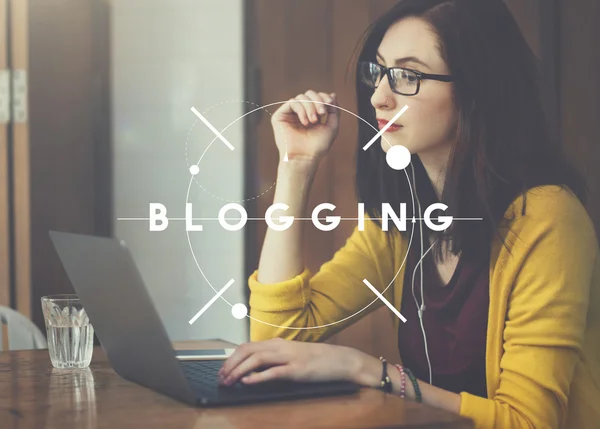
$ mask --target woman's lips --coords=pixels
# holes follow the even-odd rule
[[[393,124],[385,131],[388,132],[394,132],[399,130],[404,127],[399,125]],[[388,123],[388,121],[382,120],[378,120],[378,126],[380,130],[384,128]]]

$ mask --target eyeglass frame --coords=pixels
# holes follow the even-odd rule
[[[422,80],[432,80],[444,82],[453,82],[454,78],[450,75],[431,74],[422,72],[404,67],[392,67],[388,68],[372,61],[359,61],[359,66],[365,64],[374,65],[382,71],[382,76],[380,83],[384,76],[388,76],[388,82],[392,91],[397,94],[407,96],[414,96],[419,93]],[[405,94],[395,90],[395,88],[391,85],[392,77],[392,71],[397,69],[414,73],[417,77],[417,88],[415,94]],[[379,85],[370,86],[361,79],[361,82],[366,86],[372,89],[377,89]]]

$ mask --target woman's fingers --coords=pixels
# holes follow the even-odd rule
[[[261,351],[251,355],[232,370],[230,372],[224,379],[224,383],[227,385],[233,384],[246,375],[260,369],[261,371],[265,367],[269,367],[289,363],[282,356],[281,354],[273,351]]]
[[[328,104],[323,104],[322,106],[324,114],[332,110],[329,110],[336,107],[330,106],[327,105],[334,105],[335,100],[332,94],[328,94],[320,91],[319,95],[322,101]]]
[[[228,376],[230,372],[248,358],[254,353],[264,347],[263,343],[257,342],[253,343],[252,342],[248,343],[245,343],[237,347],[230,357],[225,361],[218,373],[219,375],[224,377]]]
[[[302,124],[306,127],[310,126],[310,122],[306,111],[302,103],[295,98],[290,100],[286,103],[291,111],[295,113]]]
[[[318,104],[318,108],[320,115],[320,124],[324,125],[327,124],[329,115],[331,113],[330,109],[331,109],[334,102],[333,97],[329,94],[328,94],[322,92],[318,93],[318,94],[323,103],[327,104]]]
[[[315,104],[311,102],[311,100],[309,96],[305,94],[300,94],[295,98],[300,101],[311,124],[314,124],[318,122],[318,117],[317,110]]]
[[[330,106],[327,106],[329,114],[330,113],[340,114],[340,110],[337,108],[338,104],[337,94],[333,93],[329,94],[325,94],[330,97],[331,101],[329,102]]]
[[[306,92],[306,96],[315,103],[311,103],[316,111],[317,115],[325,115],[327,112],[326,105],[321,103],[326,103],[327,101],[323,98],[322,93],[318,93],[314,91],[310,90]]]
[[[220,376],[225,377],[229,376],[231,372],[249,358],[257,353],[272,352],[280,351],[284,344],[287,344],[286,341],[279,338],[275,338],[270,340],[255,342],[249,342],[239,345],[228,359],[226,359],[218,373]]]
[[[327,104],[334,105],[336,101],[335,95],[322,92],[317,93],[316,91],[310,90],[305,93],[299,95],[285,103],[279,110],[279,114],[284,115],[295,114],[302,125],[306,127],[319,123],[323,124],[327,123],[328,114],[335,111],[335,107],[331,106],[327,106]]]
[[[289,365],[280,365],[272,367],[260,372],[256,372],[248,375],[242,378],[241,381],[245,384],[251,384],[260,383],[273,380],[280,379],[289,379],[293,377],[293,368]]]

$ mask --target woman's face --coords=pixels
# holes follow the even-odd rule
[[[375,109],[380,129],[396,115],[406,104],[409,108],[395,123],[401,127],[392,127],[384,135],[381,141],[383,150],[387,152],[391,145],[403,145],[413,154],[418,154],[423,162],[432,157],[440,161],[448,155],[453,141],[455,127],[457,122],[457,112],[453,101],[452,84],[433,80],[422,80],[418,95],[412,96],[399,95],[391,90],[388,78],[384,77],[370,100]],[[419,18],[407,18],[397,22],[389,28],[380,45],[377,54],[377,63],[387,67],[400,66],[426,73],[448,75],[449,71],[439,52],[437,38],[429,24]]]

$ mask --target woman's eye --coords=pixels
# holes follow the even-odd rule
[[[417,82],[418,79],[417,76],[412,73],[407,72],[403,72],[405,73],[402,73],[402,79],[403,79],[412,84]]]

